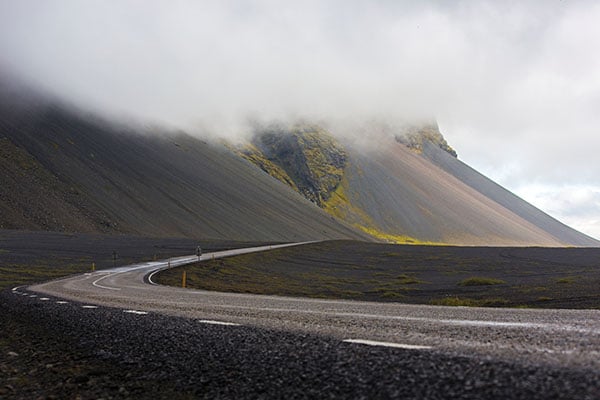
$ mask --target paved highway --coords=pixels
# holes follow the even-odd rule
[[[241,325],[287,331],[293,333],[318,334],[357,346],[370,346],[400,348],[423,351],[541,365],[590,369],[600,371],[600,310],[586,310],[497,309],[429,306],[349,301],[342,301],[224,293],[169,287],[154,284],[152,280],[156,272],[169,266],[178,266],[198,261],[198,256],[185,256],[162,261],[150,262],[94,272],[32,286],[27,289],[15,288],[13,294],[27,296],[50,296],[80,302],[90,306],[103,306],[120,308],[127,312],[142,315],[157,313],[194,319],[202,323],[229,326]],[[208,253],[201,256],[201,261],[290,245],[279,245]]]

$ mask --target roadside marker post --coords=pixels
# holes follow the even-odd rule
[[[186,288],[186,271],[184,270],[182,274],[182,288]]]
[[[91,271],[94,272],[95,270],[95,262],[92,262],[91,267]]]

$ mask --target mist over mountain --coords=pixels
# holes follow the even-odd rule
[[[0,228],[18,229],[120,233],[133,233],[154,236],[173,236],[265,240],[270,241],[348,238],[368,240],[368,236],[336,220],[295,192],[233,154],[222,145],[206,142],[180,132],[168,132],[128,127],[124,123],[115,124],[88,113],[70,110],[50,100],[33,98],[28,103],[25,98],[2,97],[0,103],[0,147],[3,172],[0,177]]]
[[[0,228],[86,232],[131,233],[155,236],[178,236],[257,240],[302,240],[348,238],[406,243],[438,243],[464,245],[492,245],[595,246],[598,242],[560,223],[461,162],[434,122],[396,124],[375,120],[354,127],[313,123],[305,120],[292,124],[281,121],[264,124],[254,121],[247,141],[224,145],[220,139],[199,139],[184,132],[138,122],[115,120],[69,105],[57,97],[43,93],[13,80],[0,84],[0,148],[3,170],[0,194]],[[354,129],[350,134],[342,129]]]

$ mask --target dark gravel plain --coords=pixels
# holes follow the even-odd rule
[[[198,243],[188,239],[163,239],[15,231],[0,231],[0,277],[6,290],[0,293],[0,399],[109,399],[146,398],[150,399],[225,398],[346,398],[482,399],[600,399],[598,371],[509,363],[460,355],[444,355],[430,351],[414,351],[347,344],[331,338],[247,327],[234,327],[207,325],[191,319],[168,317],[156,314],[136,315],[110,308],[84,309],[77,303],[57,304],[55,297],[46,301],[13,294],[9,288],[20,284],[87,270],[92,259],[101,267],[112,266],[112,249],[117,249],[121,263],[138,261],[156,253],[160,257],[185,254]],[[202,241],[206,249],[218,250],[241,245],[233,242]]]
[[[328,241],[211,261],[164,271],[158,275],[158,283],[179,285],[183,268],[187,273],[188,287],[220,291],[389,302],[467,306],[476,306],[589,309],[600,308],[600,248],[486,247],[397,245],[351,241]]]
[[[599,371],[559,369],[533,365],[523,365],[459,356],[442,355],[431,351],[414,351],[347,344],[331,338],[252,328],[208,325],[190,319],[170,317],[155,314],[139,315],[125,314],[122,310],[105,308],[84,309],[77,303],[56,304],[54,300],[42,301],[5,291],[0,294],[0,320],[2,328],[0,397],[9,399],[63,398],[67,399],[132,398],[228,398],[335,398],[484,399],[600,399]],[[32,344],[36,347],[22,347],[21,343]]]

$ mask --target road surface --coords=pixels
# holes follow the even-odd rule
[[[206,324],[219,324],[225,326],[236,326],[240,325],[322,335],[357,346],[370,346],[399,348],[447,354],[473,356],[529,364],[590,369],[600,371],[600,310],[559,310],[472,308],[329,300],[223,293],[154,285],[153,278],[156,272],[168,266],[176,266],[198,261],[198,256],[187,256],[167,260],[143,263],[95,272],[57,280],[27,288],[14,288],[13,294],[27,296],[51,296],[83,303],[89,308],[100,306],[120,308],[127,312],[142,315],[157,313],[194,319]],[[202,254],[201,261],[290,245],[279,245]]]

